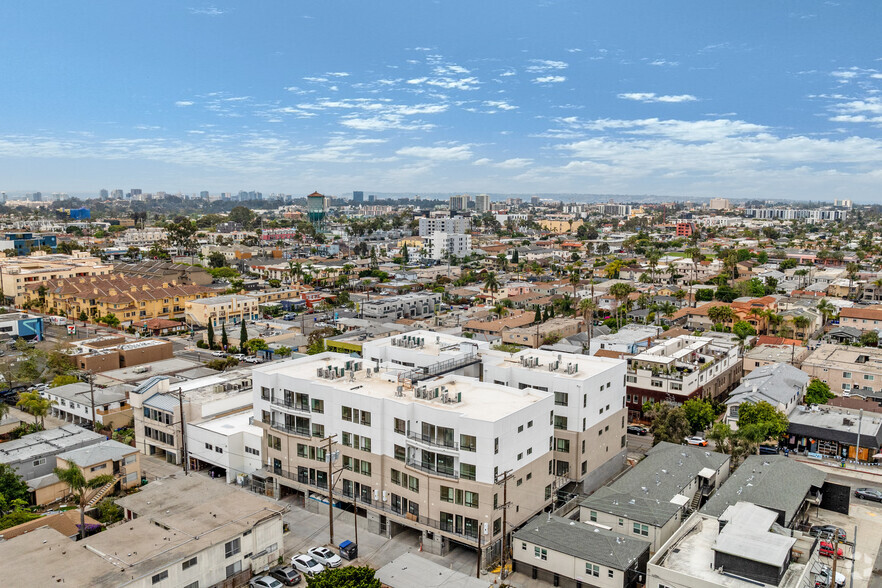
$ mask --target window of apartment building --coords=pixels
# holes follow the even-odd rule
[[[267,443],[269,448],[277,450],[281,450],[281,440],[280,438],[270,434],[267,434]]]
[[[533,422],[532,420],[527,422],[527,428],[532,428],[533,426]]]
[[[587,460],[581,463],[581,474],[583,474],[583,475],[587,473]]]
[[[37,467],[46,463],[46,458],[39,458],[35,460],[34,460],[32,464],[33,467]]]
[[[523,482],[523,480],[522,478],[518,478],[516,482],[516,486],[521,486]]]
[[[547,500],[551,498],[552,490],[552,488],[550,484],[545,487],[544,492],[544,499]]]
[[[366,476],[371,476],[371,463],[366,460],[360,460],[360,473]]]
[[[545,560],[547,560],[547,550],[543,548],[541,548],[537,546],[538,547],[534,547],[534,557],[538,559]]]
[[[636,383],[637,381],[637,377],[635,376],[630,375],[626,376],[626,382],[629,383]]]
[[[324,425],[313,423],[312,426],[312,436],[315,437],[324,438],[325,434]]]
[[[261,415],[261,422],[262,422],[266,424],[271,424],[272,422],[272,418],[271,413],[270,411],[262,410]]]
[[[402,419],[394,418],[394,432],[402,435],[406,434],[406,421]]]
[[[501,518],[498,518],[493,521],[493,535],[496,535],[500,533],[502,529],[502,522]],[[526,549],[526,544],[521,544],[523,545],[522,549]]]
[[[351,433],[346,432],[342,432],[342,436],[341,441],[342,445],[346,446],[347,447],[351,447],[352,445],[352,437]]]
[[[365,426],[371,426],[371,413],[367,411],[361,411],[361,414],[360,423]]]
[[[663,384],[661,380],[651,380],[650,382],[651,386],[656,387],[663,387]]]
[[[874,376],[873,375],[865,374],[863,375],[863,379],[868,381],[872,381],[874,380]]]
[[[166,570],[152,576],[152,584],[157,584],[168,578],[168,574],[169,575],[167,570]]]
[[[522,425],[521,424],[518,428],[518,433],[522,433],[524,429],[524,426]]]
[[[403,446],[395,445],[394,448],[394,459],[401,461],[406,461],[406,450]]]
[[[225,558],[228,558],[234,555],[239,553],[241,550],[240,544],[240,540],[241,539],[237,538],[233,540],[226,543],[224,547],[225,551]]]
[[[554,416],[554,428],[557,429],[566,430],[567,428],[568,421],[567,417],[563,416]]]
[[[408,489],[416,493],[419,493],[419,479],[414,476],[408,476]]]
[[[596,577],[599,577],[599,572],[600,568],[596,565],[588,563],[586,563],[586,574]]]
[[[460,463],[460,476],[462,479],[475,481],[476,477],[476,466],[471,464]]]
[[[460,449],[464,451],[476,452],[476,438],[475,436],[460,434]]]
[[[264,400],[270,400],[271,396],[270,388],[261,386],[261,399]]]
[[[390,474],[392,483],[397,485],[401,485],[401,474],[400,470],[392,469]],[[442,492],[444,488],[445,487],[442,487]]]
[[[523,452],[519,453],[518,453],[517,457],[517,461],[519,461],[523,459]]]
[[[455,501],[455,492],[454,488],[445,486],[440,486],[440,500],[445,502],[452,503]]]
[[[568,394],[561,392],[555,392],[555,405],[562,406],[568,406]]]
[[[589,512],[589,518],[591,522],[597,522],[597,512],[592,510],[592,511]]]
[[[846,372],[844,371],[842,375],[842,377],[848,379],[848,378],[852,378],[852,373],[850,372]]]
[[[677,391],[681,391],[682,389],[682,384],[680,383],[673,382],[670,384],[671,390]]]
[[[636,523],[636,521],[633,525],[633,533],[644,536],[648,536],[648,526],[644,524]]]
[[[246,453],[251,454],[257,456],[261,455],[259,451],[260,450],[246,446],[245,447],[244,449]]]
[[[182,570],[186,570],[196,565],[197,563],[197,559],[198,558],[194,557],[188,560],[187,560],[182,563]]]
[[[555,450],[559,452],[565,453],[569,453],[570,449],[570,441],[566,439],[556,438],[556,445]]]
[[[528,482],[531,478],[532,480],[532,472],[531,472],[526,475],[526,479]]]
[[[241,572],[242,568],[241,560],[226,566],[225,572],[226,574],[226,578],[229,578]]]
[[[184,586],[184,588],[199,588],[199,584],[198,580]]]
[[[312,398],[312,412],[322,414],[324,413],[324,401],[321,399]]]
[[[529,447],[526,452],[528,454],[526,455],[531,455],[533,450],[533,448],[531,447]]]
[[[342,420],[349,422],[352,422],[352,411],[351,407],[343,406],[342,408],[341,406],[342,414]]]
[[[497,436],[494,440],[494,454],[498,454],[499,452],[499,439]]]

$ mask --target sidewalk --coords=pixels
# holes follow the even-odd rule
[[[844,468],[840,460],[832,458],[816,459],[801,455],[791,453],[790,458],[796,461],[807,464],[829,473],[838,473],[839,475],[848,476],[874,483],[882,483],[882,465],[875,465],[859,463],[854,461],[846,461]]]

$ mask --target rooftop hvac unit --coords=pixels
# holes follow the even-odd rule
[[[554,365],[553,363],[549,363],[548,368],[549,371],[554,371]]]
[[[403,396],[403,387],[402,385],[398,385],[396,389],[396,396],[399,397]]]
[[[449,400],[448,394],[446,390],[444,390],[441,395],[442,402],[446,404],[447,402],[448,404]]]
[[[317,367],[317,374],[316,374],[319,378],[323,377],[323,368],[319,367],[318,369]]]

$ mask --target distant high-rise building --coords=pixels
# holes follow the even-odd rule
[[[319,231],[323,230],[325,221],[329,207],[329,198],[317,192],[307,195],[307,201],[308,219]]]
[[[539,206],[540,202],[540,198],[538,196],[534,195],[535,196],[531,196],[531,205],[534,206]]]
[[[838,207],[851,208],[852,208],[853,204],[852,200],[848,199],[835,199],[834,202],[834,206]]]
[[[27,199],[34,202],[41,202],[42,200],[42,193],[40,192],[33,192],[35,193],[30,194],[28,198]]]
[[[209,191],[205,190],[201,191],[200,192],[200,198],[204,199],[208,199],[209,197]]]
[[[715,197],[710,199],[708,206],[709,209],[714,210],[729,210],[731,207],[730,201],[725,198],[719,198]]]
[[[0,192],[0,202],[4,203],[7,202],[7,194],[4,192]]]
[[[368,202],[371,203],[375,202],[376,198],[375,195],[369,195],[368,198]]]
[[[362,191],[353,191],[353,202],[358,203],[360,203],[364,202],[364,192]]]
[[[491,209],[490,199],[489,195],[485,194],[478,194],[475,198],[475,206],[476,212],[481,213],[489,212]]]
[[[109,196],[109,191],[105,189],[101,189],[99,192],[99,198],[103,199],[107,199]]]
[[[455,195],[450,197],[450,210],[453,211],[466,210],[468,209],[471,198],[469,195],[465,194],[463,195]]]
[[[124,195],[123,190],[121,189],[115,189],[111,191],[111,198],[114,199],[123,199]]]

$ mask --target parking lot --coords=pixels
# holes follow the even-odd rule
[[[812,525],[827,524],[836,525],[847,532],[847,543],[841,546],[844,559],[838,562],[837,571],[845,575],[847,579],[851,578],[854,587],[871,586],[871,576],[882,538],[882,504],[857,499],[852,496],[849,516],[826,510],[817,510],[817,516],[812,512]],[[820,561],[832,567],[832,558],[822,556]]]

